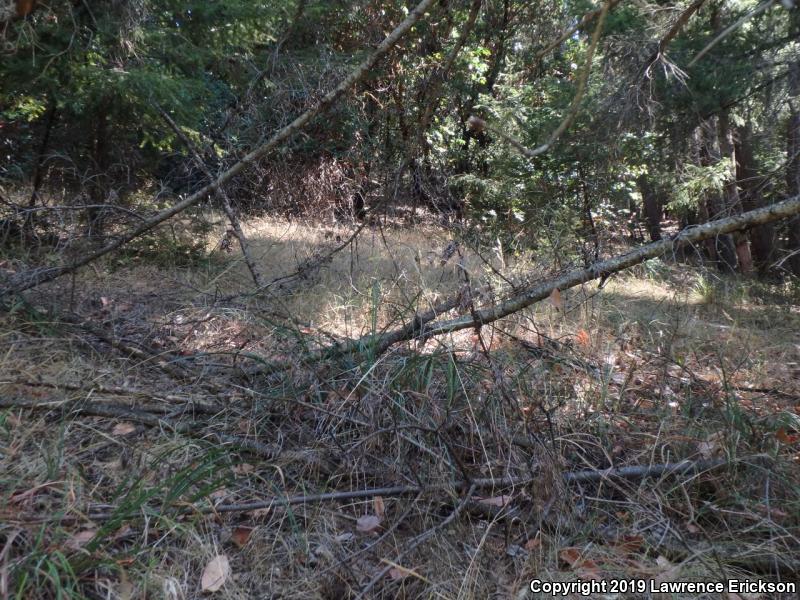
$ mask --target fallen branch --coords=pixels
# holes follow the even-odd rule
[[[613,274],[622,271],[652,258],[674,253],[681,246],[692,244],[721,235],[790,217],[800,214],[800,195],[778,203],[751,211],[687,228],[670,238],[642,246],[624,254],[594,263],[586,268],[572,271],[529,288],[494,306],[478,309],[454,319],[437,321],[439,316],[461,305],[460,297],[449,298],[427,312],[416,314],[409,323],[394,330],[379,334],[370,334],[343,344],[334,344],[307,357],[307,361],[312,361],[370,352],[373,357],[378,356],[396,344],[414,339],[425,339],[461,330],[478,328],[520,311],[538,302],[549,298],[554,290],[563,291],[596,279],[603,281]],[[295,363],[266,363],[251,374],[271,373],[287,369],[296,364]]]
[[[642,246],[622,255],[597,262],[586,268],[570,272],[549,281],[540,284],[493,307],[477,310],[472,314],[455,319],[431,324],[425,328],[425,336],[429,337],[482,326],[517,312],[549,297],[555,288],[562,291],[596,279],[604,280],[614,273],[624,270],[650,259],[672,253],[679,247],[695,243],[722,235],[790,217],[800,213],[800,195],[773,205],[685,229],[670,239],[666,239]]]
[[[357,68],[336,87],[305,112],[289,124],[278,131],[267,141],[249,153],[203,188],[183,199],[173,206],[158,213],[131,231],[103,247],[67,265],[57,267],[33,269],[13,276],[5,287],[0,290],[0,298],[25,291],[74,271],[116,250],[190,207],[195,205],[215,193],[226,183],[302,130],[315,118],[330,108],[352,87],[370,72],[377,63],[423,16],[428,9],[433,5],[435,0],[421,0],[402,22],[397,26]]]
[[[268,510],[283,506],[299,505],[373,498],[377,496],[386,497],[412,496],[433,492],[458,492],[468,489],[492,489],[493,493],[503,489],[524,487],[535,482],[536,478],[529,477],[523,478],[506,477],[502,478],[484,478],[435,484],[391,486],[366,489],[291,496],[277,496],[254,502],[200,507],[182,507],[179,512],[197,514],[248,512],[258,510]],[[605,479],[642,479],[650,477],[663,477],[669,475],[680,475],[695,474],[721,467],[730,463],[724,459],[693,461],[687,460],[676,463],[672,463],[570,472],[561,474],[566,483],[596,482]],[[120,516],[109,510],[103,512],[89,513],[89,518],[96,521],[101,521]],[[750,462],[766,462],[772,459],[765,455],[758,455],[750,458]]]
[[[179,421],[129,407],[97,402],[87,402],[83,400],[45,399],[35,399],[4,396],[0,396],[0,408],[20,408],[32,410],[59,409],[78,414],[127,420],[151,427],[159,427],[196,438],[206,440],[210,438],[217,443],[234,446],[260,456],[269,460],[273,460],[280,456],[286,458],[278,447],[265,444],[249,439],[222,433],[201,431],[208,426],[205,422]],[[187,405],[187,411],[191,411],[192,407]]]
[[[219,414],[226,410],[225,406],[213,403],[200,402],[187,395],[169,394],[158,394],[147,390],[122,386],[106,386],[98,384],[89,384],[83,385],[61,382],[38,381],[37,380],[19,379],[0,380],[0,385],[10,385],[35,388],[42,387],[60,390],[78,391],[94,395],[100,394],[105,395],[152,399],[164,403],[173,410],[183,408],[189,408],[193,411],[205,414]]]
[[[239,243],[245,263],[257,287],[264,285],[261,275],[257,268],[251,253],[249,243],[246,237],[228,196],[223,187],[219,186],[214,194],[221,202],[225,213],[231,226],[231,230]],[[178,126],[167,112],[159,106],[155,105],[156,109],[170,128],[181,141],[190,153],[198,167],[208,179],[213,180],[214,178],[208,167],[193,143]]]

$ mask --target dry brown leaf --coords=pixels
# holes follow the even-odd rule
[[[409,574],[405,569],[401,569],[396,567],[394,567],[389,570],[388,575],[392,580],[397,580],[402,579],[408,576]]]
[[[624,555],[629,555],[638,553],[642,548],[644,544],[644,540],[641,536],[631,535],[625,535],[620,537],[612,542],[615,552]]]
[[[97,529],[86,529],[75,534],[68,539],[65,545],[69,548],[75,550],[79,549],[85,545],[93,539],[97,533]]]
[[[724,447],[724,440],[725,436],[724,432],[718,432],[711,435],[703,442],[698,443],[698,453],[705,459],[710,459],[715,455],[723,451]]]
[[[600,566],[594,561],[590,559],[586,559],[582,558],[582,549],[575,547],[568,547],[559,550],[558,556],[562,561],[566,563],[580,576],[587,579],[598,579],[602,578]]]
[[[246,545],[249,540],[253,530],[253,528],[244,526],[240,526],[235,528],[234,528],[231,534],[231,540],[237,547],[242,548]]]
[[[375,496],[373,499],[373,509],[377,517],[381,519],[384,517],[385,511],[385,504],[383,498],[380,496]]]
[[[576,547],[567,547],[559,550],[558,555],[561,560],[566,563],[570,566],[574,568],[580,564],[581,560],[582,550]]]
[[[586,348],[590,346],[591,342],[591,338],[588,332],[584,329],[580,329],[577,333],[575,337],[577,344],[582,347]]]
[[[203,572],[201,579],[201,589],[205,592],[214,592],[218,591],[222,588],[230,574],[230,565],[227,556],[223,555],[218,555],[208,562]]]
[[[537,536],[526,541],[524,545],[525,550],[531,551],[537,548],[541,547],[542,541],[541,543],[541,539],[537,534]]]
[[[795,433],[789,434],[784,427],[780,427],[775,433],[775,437],[783,444],[788,445],[792,445],[800,441],[800,435]]]
[[[371,533],[375,531],[379,528],[381,523],[381,519],[374,515],[367,515],[360,517],[357,521],[356,527],[357,531],[367,533]]]
[[[554,288],[549,297],[549,300],[552,306],[558,311],[564,313],[564,302],[560,291],[558,288]]]
[[[112,431],[112,435],[122,436],[131,434],[135,432],[137,428],[135,424],[128,422],[120,422],[113,427]]]
[[[251,464],[247,463],[241,463],[234,466],[232,470],[237,475],[243,475],[251,473],[255,471],[255,466]]]
[[[512,498],[508,495],[501,495],[501,496],[481,498],[476,499],[478,502],[487,505],[502,508],[508,505]]]

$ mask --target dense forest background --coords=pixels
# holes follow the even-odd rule
[[[800,13],[796,0],[224,0],[0,0],[0,598],[485,598],[545,597],[529,582],[630,581],[617,597],[648,597],[639,583],[759,579],[777,588],[671,594],[672,598],[788,598],[800,574]]]
[[[409,205],[411,221],[422,208],[567,252],[597,253],[598,231],[613,223],[634,239],[661,239],[663,212],[683,226],[758,207],[798,194],[800,174],[797,92],[800,80],[797,41],[800,19],[791,5],[712,2],[682,4],[612,3],[606,15],[585,2],[545,5],[535,2],[437,2],[389,54],[320,119],[278,151],[260,159],[225,188],[236,211],[332,219],[361,218],[375,206]],[[414,6],[401,2],[271,2],[151,3],[143,2],[9,4],[4,25],[1,99],[3,208],[28,224],[63,234],[80,222],[89,236],[104,236],[132,219],[126,211],[162,205],[207,183],[206,171],[220,172],[320,99]],[[775,275],[800,272],[797,225],[765,226],[708,244],[705,256],[726,268]],[[531,149],[545,143],[567,117],[570,122],[547,153],[529,159],[502,138],[506,135]],[[490,129],[470,127],[472,115],[486,120]],[[64,209],[54,218],[46,202],[55,202]],[[9,198],[10,191],[25,188],[25,198]],[[199,168],[187,139],[204,161]],[[589,40],[597,28],[596,48]]]

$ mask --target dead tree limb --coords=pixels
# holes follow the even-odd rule
[[[520,488],[530,485],[536,481],[536,477],[503,477],[501,478],[478,478],[467,481],[455,481],[431,484],[392,486],[314,494],[276,496],[248,503],[222,504],[206,507],[186,507],[185,512],[194,514],[207,513],[233,513],[276,508],[285,506],[367,499],[377,496],[386,497],[412,496],[428,493],[449,492],[454,493],[472,489],[491,489],[493,493],[514,488]],[[607,479],[643,479],[651,477],[662,477],[670,475],[692,475],[716,469],[732,463],[722,458],[696,461],[686,460],[675,463],[630,466],[617,468],[570,471],[561,474],[566,484],[595,482]],[[757,455],[744,459],[740,459],[737,463],[769,465],[773,459],[767,455]],[[101,521],[112,517],[113,511],[104,510],[89,515],[92,520]]]
[[[477,310],[472,314],[446,321],[431,323],[425,327],[424,336],[429,337],[482,326],[517,312],[535,303],[548,298],[554,289],[565,290],[596,279],[602,279],[653,258],[673,253],[678,247],[695,243],[721,235],[790,217],[800,213],[800,195],[773,205],[685,229],[674,237],[639,247],[625,254],[597,262],[587,268],[572,271],[554,279],[539,284],[495,306]]]
[[[231,230],[239,243],[245,263],[257,287],[262,287],[264,283],[251,254],[249,244],[228,196],[222,185],[215,191],[215,195],[221,202],[225,213],[231,226]],[[154,106],[164,121],[187,148],[198,167],[209,180],[214,180],[213,176],[198,150],[192,142],[178,126],[167,112],[159,106]]]
[[[662,58],[667,47],[671,42],[680,32],[695,12],[699,10],[706,0],[696,0],[682,12],[664,36],[659,41],[656,49],[646,62],[641,70],[642,74],[649,78],[652,67]]]
[[[311,362],[324,359],[363,353],[368,350],[374,358],[396,344],[414,339],[423,339],[467,329],[475,329],[513,314],[549,297],[555,289],[562,291],[596,279],[605,280],[611,275],[656,257],[673,254],[678,248],[728,233],[791,217],[800,213],[800,195],[772,205],[685,229],[673,237],[639,247],[627,253],[597,262],[584,269],[575,270],[525,289],[496,305],[475,310],[465,315],[449,320],[437,320],[443,314],[460,305],[460,298],[456,297],[444,301],[432,309],[415,315],[410,322],[396,329],[379,334],[370,334],[343,344],[335,344],[315,353],[306,359]],[[257,369],[255,373],[272,373],[290,368],[296,363],[268,363]]]
[[[61,410],[68,413],[126,420],[153,428],[162,428],[186,436],[211,442],[218,446],[228,446],[232,449],[251,453],[267,460],[300,461],[312,464],[318,468],[327,468],[324,461],[320,460],[314,453],[285,451],[276,445],[264,443],[254,439],[208,430],[208,423],[201,421],[194,421],[174,419],[131,407],[98,402],[88,402],[84,400],[73,400],[56,398],[48,399],[33,399],[21,397],[3,396],[0,399],[0,408],[18,408],[30,410]],[[192,413],[193,407],[187,404],[186,409],[187,413]]]
[[[276,132],[270,139],[250,152],[206,186],[181,200],[173,206],[158,213],[134,229],[101,248],[69,264],[57,267],[33,269],[13,276],[5,287],[0,289],[0,297],[23,292],[76,270],[116,250],[190,207],[195,205],[215,193],[223,185],[292,137],[307,126],[312,120],[330,108],[351,88],[368,74],[377,63],[424,15],[429,8],[434,4],[435,0],[421,0],[402,22],[383,40],[371,54],[342,81],[313,106],[289,124]]]
[[[587,12],[578,23],[563,32],[559,37],[552,41],[535,55],[533,62],[537,63],[545,56],[574,35],[578,31],[583,28],[596,18],[601,15],[603,8]],[[613,9],[622,0],[612,0],[608,5],[608,10]]]

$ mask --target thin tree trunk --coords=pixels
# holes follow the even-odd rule
[[[92,207],[85,209],[86,221],[86,236],[93,240],[102,240],[104,233],[104,209],[99,207],[107,203],[108,191],[108,178],[110,143],[108,115],[111,104],[110,98],[102,99],[96,110],[94,133],[92,141],[92,155],[94,166],[94,176],[88,184],[89,188],[89,195]]]
[[[787,126],[787,160],[786,173],[787,189],[790,196],[800,194],[800,59],[791,65],[789,82],[790,92],[790,114]],[[800,216],[789,222],[788,233],[788,250],[793,253],[788,262],[788,266],[793,274],[800,277]]]
[[[712,166],[721,161],[716,122],[716,117],[712,117],[700,126],[701,138],[700,152],[702,166]],[[719,269],[723,271],[732,272],[736,271],[737,259],[735,247],[732,236],[728,234],[723,234],[715,238],[709,240],[713,247],[711,260],[716,262]],[[705,214],[700,213],[704,218],[713,220],[729,216],[723,196],[714,190],[708,194],[705,200]]]
[[[58,109],[56,103],[51,100],[46,114],[45,127],[39,147],[37,151],[36,160],[34,167],[31,195],[28,204],[29,209],[34,209],[37,204],[39,191],[43,180],[43,175],[44,171],[43,167],[44,159],[48,146],[52,131],[57,119],[58,113]],[[32,210],[26,215],[24,226],[28,233],[33,234],[34,218],[34,211]]]
[[[741,129],[735,141],[736,167],[736,173],[742,209],[747,211],[762,207],[765,203],[763,193],[764,178],[760,177],[752,146],[752,131],[749,125]],[[765,274],[775,257],[775,230],[771,223],[752,228],[750,232],[751,249],[754,266],[760,274]]]
[[[651,241],[655,242],[661,240],[662,236],[661,231],[661,224],[663,208],[660,196],[652,183],[647,176],[643,174],[637,178],[637,185],[642,196],[643,204],[643,211],[645,219],[645,224]]]
[[[719,143],[722,160],[730,160],[730,170],[728,180],[725,185],[724,202],[726,214],[739,214],[743,211],[737,183],[736,170],[737,161],[735,151],[734,135],[727,111],[723,111],[718,118],[718,125]],[[751,273],[753,265],[749,242],[746,232],[734,232],[733,237],[738,267],[741,273]]]
[[[223,186],[219,186],[215,193],[216,197],[221,201],[225,213],[231,225],[231,230],[239,243],[245,263],[257,288],[262,288],[264,284],[263,280],[250,251],[250,247],[237,215]],[[213,177],[201,155],[192,142],[177,125],[167,112],[160,107],[156,108],[166,123],[187,148],[198,167],[212,181]]]

